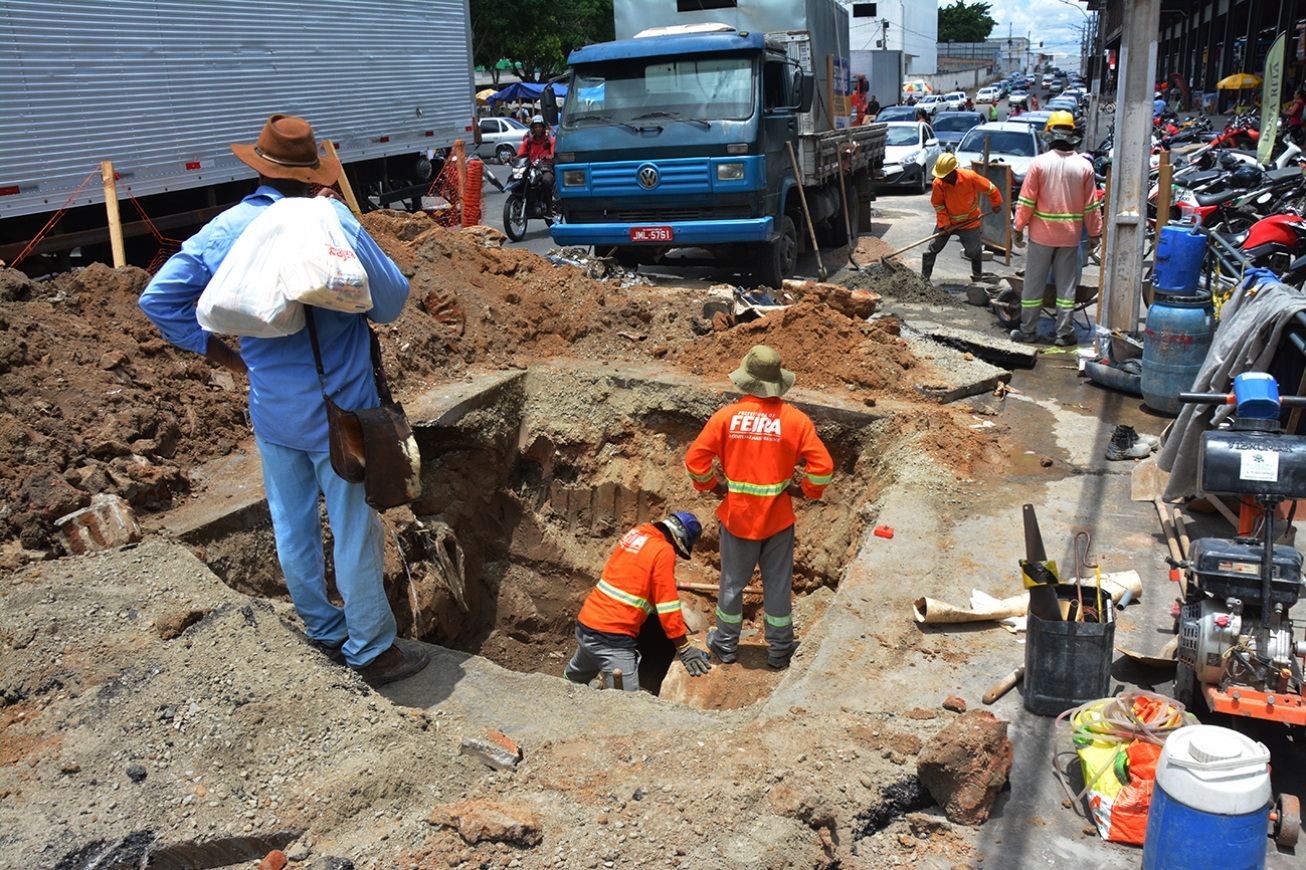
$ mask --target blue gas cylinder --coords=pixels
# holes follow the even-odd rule
[[[1264,870],[1266,863],[1269,806],[1272,795],[1268,766],[1270,755],[1265,746],[1231,729],[1208,725],[1192,725],[1175,730],[1167,739],[1157,763],[1156,778],[1147,817],[1142,864],[1143,870]]]
[[[1173,294],[1196,295],[1206,246],[1206,236],[1191,231],[1185,225],[1168,225],[1161,228],[1155,254],[1155,266],[1153,274],[1153,284],[1157,291]]]
[[[1173,296],[1158,293],[1148,311],[1145,328],[1140,387],[1146,406],[1164,413],[1177,414],[1181,406],[1178,400],[1179,393],[1189,391],[1207,356],[1215,328],[1212,304],[1205,296]]]

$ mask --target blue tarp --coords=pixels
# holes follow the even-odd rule
[[[516,82],[488,97],[487,101],[492,105],[496,104],[501,101],[518,101],[523,100],[530,101],[539,100],[545,85],[532,83]],[[553,84],[554,90],[557,97],[560,101],[565,97],[567,90],[566,86],[562,84]]]

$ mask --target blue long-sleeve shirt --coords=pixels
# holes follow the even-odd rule
[[[343,203],[332,201],[344,230],[367,273],[374,307],[364,315],[313,308],[325,373],[327,394],[339,407],[350,411],[375,407],[380,403],[373,377],[366,318],[384,324],[397,319],[408,297],[409,283]],[[241,338],[241,355],[249,370],[251,419],[257,436],[276,445],[320,453],[328,450],[326,412],[307,328],[290,336],[274,338]],[[200,353],[206,352],[210,333],[198,325],[195,303],[241,233],[264,209],[283,196],[275,189],[261,185],[255,192],[214,219],[182,245],[181,251],[168,260],[141,294],[139,306],[173,345]]]

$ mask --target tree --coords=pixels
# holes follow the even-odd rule
[[[988,13],[991,7],[990,3],[978,2],[968,4],[962,0],[954,0],[952,5],[938,8],[937,38],[939,42],[981,42],[988,38],[997,23]]]
[[[508,59],[517,77],[526,82],[546,82],[566,68],[566,59],[572,50],[594,42],[608,41],[614,38],[613,0],[470,0],[474,62],[491,70],[494,83],[498,86],[497,62]]]

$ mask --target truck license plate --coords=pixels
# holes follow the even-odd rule
[[[643,226],[643,227],[630,227],[630,241],[635,242],[668,242],[673,240],[673,228],[669,226]]]

